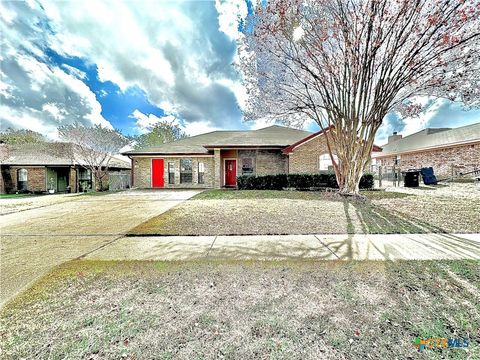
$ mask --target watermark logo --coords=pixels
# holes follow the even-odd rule
[[[413,346],[416,347],[419,352],[427,348],[430,349],[439,348],[443,349],[444,348],[464,348],[469,346],[469,339],[467,338],[424,338],[416,337],[414,343],[413,341]]]

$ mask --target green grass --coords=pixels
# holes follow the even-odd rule
[[[191,200],[219,200],[242,199],[295,199],[312,200],[325,198],[325,193],[312,191],[288,191],[266,190],[227,190],[221,189],[219,190],[211,190],[205,191],[192,197]]]
[[[237,190],[217,189],[205,191],[192,197],[191,200],[218,200],[241,199],[288,199],[311,200],[319,200],[333,197],[333,193],[328,193],[317,191],[288,191],[266,190]],[[360,194],[370,199],[397,198],[404,198],[412,195],[403,193],[382,191],[374,191],[364,190],[360,192]]]
[[[0,194],[0,199],[9,199],[20,198],[31,197],[42,196],[38,194],[32,194],[26,193],[28,194]]]
[[[479,358],[480,324],[478,297],[480,292],[480,261],[398,261],[394,262],[289,260],[272,262],[234,261],[159,262],[74,261],[61,265],[3,308],[0,313],[0,332],[2,336],[2,355],[6,358],[186,358],[273,358],[300,359],[317,357],[319,353],[326,358],[363,358],[365,354],[374,354],[374,358],[456,359]],[[468,353],[463,349],[424,350],[418,354],[412,343],[417,336],[422,338],[435,337],[470,337]]]

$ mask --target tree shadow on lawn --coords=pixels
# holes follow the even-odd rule
[[[469,258],[480,256],[479,243],[450,234],[443,229],[421,220],[411,218],[401,213],[390,211],[378,206],[362,201],[352,200],[354,201],[343,201],[344,212],[347,223],[348,238],[331,242],[327,245],[336,255],[339,259],[349,260],[363,256],[368,259],[368,254],[375,253],[383,259],[403,258],[402,250],[412,251],[408,247],[414,245],[419,251],[423,250],[430,254],[432,249],[440,256],[451,257]],[[384,243],[384,251],[369,239],[365,245],[365,249],[359,249],[359,243],[353,239],[356,234],[430,234],[429,238],[406,236],[407,242],[404,249],[392,244]],[[353,221],[352,212],[357,217],[358,222]],[[360,226],[360,230],[356,228],[356,224]],[[431,241],[433,235],[434,241]]]

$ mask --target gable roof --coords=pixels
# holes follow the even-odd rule
[[[262,129],[242,131],[215,131],[186,138],[154,147],[146,148],[125,152],[124,155],[172,154],[208,154],[210,149],[219,148],[234,148],[249,147],[277,148],[281,149],[310,135],[311,132],[286,127],[277,125],[273,125]]]
[[[374,157],[381,157],[394,155],[404,153],[419,151],[471,143],[480,142],[480,122],[475,124],[451,129],[449,128],[427,128],[418,132],[400,139],[396,140],[389,144],[383,145],[383,151]]]
[[[1,161],[2,165],[44,166],[62,166],[85,165],[74,162],[69,154],[71,154],[72,149],[74,149],[73,144],[61,142],[41,142],[39,143],[31,143],[10,145],[2,144],[2,153],[4,153],[5,159]],[[112,156],[110,163],[111,168],[131,169],[130,163]]]
[[[304,138],[289,146],[282,151],[283,154],[289,154],[293,152],[297,147],[302,145],[307,142],[323,134],[324,134],[324,132],[328,131],[334,127],[333,125],[332,125],[327,128],[314,133]],[[374,152],[378,152],[382,151],[382,148],[376,145],[373,145],[373,147],[372,151]]]

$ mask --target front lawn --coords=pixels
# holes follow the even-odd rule
[[[324,200],[328,196],[332,197],[333,193],[328,193],[316,191],[288,191],[266,190],[229,190],[220,189],[214,190],[205,191],[193,197],[192,200],[218,200],[241,199],[289,199],[312,200]],[[368,198],[402,198],[412,196],[411,194],[382,191],[372,191],[366,190],[361,192],[361,194]]]
[[[201,359],[206,358],[251,359],[255,358],[296,359],[338,358],[417,359],[479,359],[480,323],[480,263],[473,261],[347,262],[323,261],[249,262],[188,262],[184,263],[72,261],[61,266],[1,310],[1,328],[2,358],[83,358],[88,359],[111,358]],[[422,338],[437,337],[470,338],[468,349],[427,349],[418,353],[412,344],[417,336]]]
[[[37,194],[27,193],[20,193],[18,194],[0,194],[0,199],[12,199],[29,197],[41,196]]]
[[[476,198],[461,198],[418,195],[389,191],[366,191],[361,193],[366,197],[366,201],[347,200],[334,193],[293,191],[211,190],[198,195],[165,213],[153,218],[131,230],[131,235],[226,235],[271,234],[313,234],[378,233],[382,234],[403,233],[480,233],[480,222],[477,217],[480,212],[480,201]],[[433,194],[436,190],[427,192],[418,190],[422,194]]]

